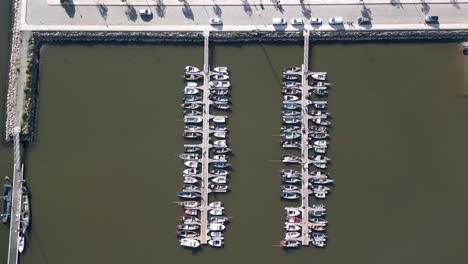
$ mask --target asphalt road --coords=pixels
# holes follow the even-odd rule
[[[323,5],[316,5],[308,7],[296,6],[284,6],[281,10],[274,6],[221,6],[167,6],[158,10],[153,6],[149,8],[153,11],[153,16],[143,20],[138,13],[139,9],[148,7],[106,6],[81,6],[71,7],[66,9],[60,6],[47,6],[47,0],[27,0],[26,25],[36,25],[36,30],[41,25],[50,25],[42,28],[68,30],[84,28],[77,25],[89,26],[96,29],[116,28],[120,26],[138,28],[186,30],[201,30],[209,28],[208,19],[214,17],[220,17],[223,21],[223,26],[216,29],[233,30],[273,30],[271,23],[273,17],[282,17],[288,20],[298,17],[305,18],[307,28],[312,28],[309,24],[310,17],[320,16],[324,22],[324,26],[314,28],[327,30],[334,29],[328,26],[327,22],[330,17],[339,16],[343,17],[344,22],[354,22],[354,24],[344,25],[346,29],[360,28],[356,25],[357,19],[362,16],[367,16],[372,18],[374,28],[399,28],[405,29],[416,28],[428,28],[424,23],[425,14],[440,16],[440,28],[447,26],[468,27],[468,4],[413,4],[393,5],[389,4],[369,5],[341,5],[337,6]],[[297,29],[289,25],[286,30],[292,30]]]

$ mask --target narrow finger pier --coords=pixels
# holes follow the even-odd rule
[[[227,140],[229,132],[227,126],[228,117],[226,114],[231,108],[230,90],[231,86],[229,72],[227,67],[216,67],[209,71],[208,58],[208,42],[207,35],[205,35],[205,66],[203,71],[193,66],[186,66],[184,76],[185,84],[183,99],[184,126],[183,137],[189,142],[184,145],[184,153],[180,155],[185,167],[182,174],[183,178],[182,190],[178,193],[178,197],[184,201],[176,202],[182,206],[184,214],[180,219],[177,232],[181,246],[188,248],[197,248],[201,245],[208,244],[213,247],[224,247],[224,234],[229,218],[225,214],[224,204],[220,201],[210,201],[210,194],[214,196],[229,191],[228,183],[229,173],[231,166],[228,159],[231,152]]]
[[[331,125],[331,116],[327,109],[327,103],[325,99],[328,95],[329,85],[326,72],[310,72],[308,68],[309,46],[309,34],[304,32],[304,62],[302,67],[286,67],[283,71],[282,93],[283,99],[281,145],[288,152],[282,155],[282,162],[288,167],[280,171],[283,184],[281,196],[284,200],[294,202],[300,201],[300,205],[285,207],[285,236],[281,243],[284,248],[297,248],[311,244],[321,248],[326,246],[327,236],[325,232],[328,222],[325,218],[326,214],[326,208],[324,204],[318,203],[311,205],[309,196],[313,196],[314,200],[321,200],[327,197],[333,180],[329,178],[330,174],[326,171],[330,160],[326,155],[328,149]]]

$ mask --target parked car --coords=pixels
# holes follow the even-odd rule
[[[426,16],[425,19],[425,23],[428,24],[435,24],[439,23],[439,17],[437,16]]]
[[[219,18],[210,18],[209,21],[210,25],[222,25],[222,20]]]
[[[283,18],[273,18],[273,25],[283,25],[287,24],[286,20]]]
[[[361,25],[367,25],[371,24],[371,20],[369,18],[361,17],[359,18],[358,19],[358,24]]]
[[[329,24],[332,25],[339,25],[343,24],[343,20],[342,17],[333,17],[329,19]]]
[[[149,9],[139,9],[139,12],[140,16],[150,16],[152,15],[152,11]]]
[[[303,25],[304,23],[303,19],[301,18],[295,18],[291,19],[291,24],[294,25]]]
[[[322,19],[319,17],[312,17],[310,23],[313,25],[321,25],[322,23]]]

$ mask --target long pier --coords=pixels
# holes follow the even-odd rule
[[[204,31],[203,35],[204,37],[204,63],[203,72],[204,76],[203,81],[203,129],[202,137],[201,178],[202,176],[201,185],[201,213],[200,244],[207,244],[208,237],[207,233],[208,229],[208,220],[209,188],[209,163],[210,135],[209,130],[210,110],[209,89],[210,72],[209,61],[209,31]]]
[[[10,219],[9,245],[8,252],[8,257],[7,264],[18,264],[18,244],[20,232],[21,214],[21,206],[23,178],[23,165],[21,164],[20,151],[20,128],[15,126],[14,133],[14,168],[12,184],[12,203]]]
[[[302,92],[301,107],[302,111],[301,150],[302,160],[301,173],[302,177],[301,192],[301,198],[302,220],[301,224],[302,236],[302,246],[308,246],[310,241],[308,232],[309,228],[309,191],[308,187],[309,171],[309,151],[308,142],[309,120],[309,115],[307,99],[308,97],[309,87],[307,79],[309,60],[309,32],[304,29],[304,55],[302,69]]]

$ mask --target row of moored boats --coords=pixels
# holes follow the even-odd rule
[[[222,247],[224,243],[224,234],[229,218],[225,215],[224,204],[220,201],[208,202],[208,193],[226,193],[229,189],[228,182],[230,166],[228,161],[231,150],[227,141],[229,132],[227,127],[228,115],[211,115],[211,111],[229,111],[231,106],[229,73],[227,67],[216,67],[209,73],[208,90],[203,85],[204,73],[194,66],[186,66],[183,78],[186,82],[183,99],[184,127],[183,137],[193,142],[184,145],[184,153],[180,155],[185,167],[183,171],[183,182],[182,189],[177,196],[185,201],[177,203],[183,207],[184,215],[180,218],[181,223],[178,227],[177,235],[180,239],[180,244],[185,247],[192,248],[198,248],[201,244],[201,235],[206,235],[208,244],[214,247]],[[202,220],[206,216],[206,227],[202,227]],[[201,234],[201,231],[206,229],[206,234]]]
[[[313,72],[305,73],[306,84],[302,83],[303,76],[302,67],[288,67],[283,70],[282,92],[283,96],[281,136],[281,146],[290,152],[282,155],[282,162],[288,166],[299,165],[299,169],[289,168],[280,170],[282,182],[282,188],[281,196],[284,200],[293,201],[302,201],[302,206],[285,208],[286,212],[285,223],[285,237],[281,244],[285,248],[296,248],[301,246],[304,240],[303,236],[307,235],[310,242],[317,247],[325,247],[327,239],[326,230],[328,222],[325,218],[326,213],[325,204],[315,204],[305,209],[304,199],[308,200],[310,194],[319,199],[324,199],[327,195],[333,182],[326,170],[331,159],[326,156],[328,150],[330,137],[331,115],[327,110],[329,105],[325,99],[328,95],[330,83],[327,82],[327,72]],[[307,196],[303,199],[303,195]]]

